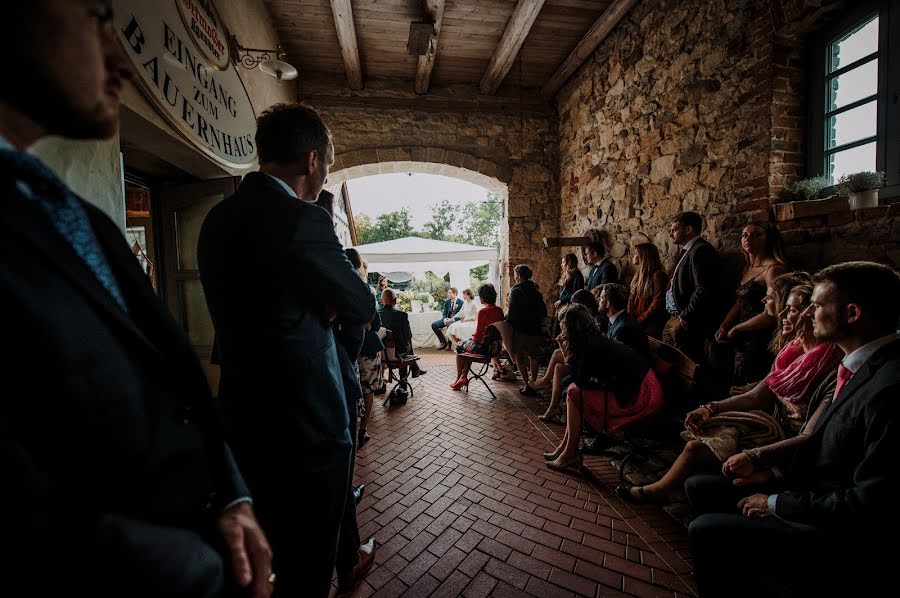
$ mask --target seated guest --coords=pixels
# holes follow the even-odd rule
[[[581,456],[577,453],[581,435],[583,422],[603,434],[609,435],[626,425],[654,414],[663,408],[663,393],[661,385],[646,360],[626,345],[609,339],[598,332],[588,310],[581,306],[572,305],[565,308],[561,316],[561,343],[573,382],[568,389],[566,430],[563,440],[555,450],[543,455],[552,469],[564,469],[581,465]]]
[[[743,228],[741,246],[745,261],[741,282],[736,291],[737,299],[723,320],[715,336],[718,343],[731,343],[734,348],[734,359],[733,382],[738,385],[762,378],[771,366],[773,355],[767,350],[777,320],[763,309],[762,299],[774,279],[787,271],[782,239],[777,227],[768,222],[754,221]]]
[[[514,267],[514,279],[516,283],[510,291],[509,308],[503,325],[498,325],[507,352],[514,359],[525,385],[519,392],[528,396],[536,396],[536,392],[529,384],[529,379],[536,380],[538,372],[537,356],[543,335],[543,323],[547,313],[543,297],[532,280],[532,271],[527,265],[521,264]]]
[[[560,290],[559,300],[555,302],[554,307],[556,309],[571,302],[573,297],[576,292],[583,289],[585,284],[584,277],[578,266],[577,256],[573,253],[568,253],[563,258],[561,263],[562,275],[559,282]]]
[[[437,337],[441,344],[438,350],[451,350],[451,344],[444,336],[442,330],[450,324],[463,305],[463,301],[457,297],[457,289],[454,287],[450,287],[447,292],[447,298],[443,305],[442,314],[442,318],[432,323],[431,326],[434,333]]]
[[[769,443],[784,436],[795,437],[816,406],[811,404],[815,391],[829,374],[835,370],[840,359],[840,351],[834,343],[818,339],[814,333],[811,319],[798,317],[809,305],[812,287],[806,285],[792,288],[790,301],[794,307],[790,313],[796,333],[794,340],[787,344],[778,355],[769,375],[750,391],[721,401],[709,403],[689,413],[685,420],[687,445],[662,479],[650,485],[637,487],[619,486],[615,491],[630,502],[664,502],[668,494],[682,484],[687,477],[705,469],[718,468],[720,464],[741,449],[752,448],[761,444],[754,436]],[[774,421],[756,419],[744,421],[740,429],[753,436],[736,436],[732,424],[737,420],[732,412],[747,412],[755,410],[772,413],[777,411],[778,420]],[[776,437],[756,434],[758,425],[769,426]],[[715,414],[720,416],[710,421]]]
[[[665,308],[665,295],[667,283],[667,276],[663,267],[657,247],[651,243],[641,243],[636,246],[630,262],[636,267],[636,273],[632,279],[627,310],[648,335],[658,339],[661,338],[662,329],[668,318]]]
[[[609,338],[627,345],[649,362],[650,352],[647,335],[630,314],[626,312],[628,297],[628,290],[621,284],[605,284],[600,294],[598,307],[601,311],[606,313],[609,323],[607,329],[607,334]]]
[[[896,456],[900,450],[897,425],[900,417],[900,338],[895,331],[900,310],[900,276],[889,267],[869,262],[850,262],[827,267],[815,275],[811,307],[814,334],[823,342],[835,342],[844,354],[837,376],[837,389],[829,406],[805,442],[772,464],[780,471],[777,478],[768,465],[735,481],[722,476],[694,476],[686,482],[687,495],[699,517],[690,524],[689,536],[700,596],[760,596],[766,593],[760,582],[760,572],[782,584],[807,584],[810,595],[866,596],[883,594],[894,575],[892,552],[868,549],[875,534],[893,534],[900,524],[896,501],[898,482]]]
[[[532,386],[536,389],[544,389],[552,384],[550,404],[544,414],[538,416],[539,420],[546,422],[554,421],[559,422],[559,406],[564,388],[572,381],[568,377],[568,369],[562,349],[558,348],[554,350],[544,376],[538,379]],[[597,301],[592,292],[582,289],[574,294],[571,303],[586,307],[600,330],[599,311]]]
[[[791,290],[795,287],[803,285],[811,285],[811,276],[805,271],[795,271],[780,275],[773,280],[771,284],[772,293],[767,293],[764,302],[764,308],[767,313],[775,313],[780,325],[776,327],[776,331],[769,344],[769,350],[773,355],[777,355],[787,343],[794,339],[796,330],[794,325],[799,315],[797,311],[799,298],[790,294]],[[732,386],[729,391],[731,396],[745,393],[758,385],[759,379],[747,384]],[[787,305],[791,303],[791,308]]]
[[[602,284],[617,283],[619,278],[617,268],[605,255],[605,245],[601,242],[597,241],[584,246],[582,249],[584,261],[592,266],[585,284],[586,290],[591,290]]]
[[[450,386],[454,391],[468,386],[468,374],[472,361],[462,353],[474,353],[486,356],[492,356],[499,352],[499,345],[487,343],[485,337],[487,327],[494,323],[503,321],[504,317],[503,311],[500,307],[496,306],[497,292],[492,284],[484,284],[479,289],[479,298],[483,306],[478,312],[476,328],[471,339],[466,340],[457,346],[456,364],[457,368],[457,379]],[[499,364],[495,360],[495,368]]]
[[[447,329],[447,337],[458,344],[464,340],[470,338],[474,332],[476,325],[479,308],[475,301],[473,292],[468,288],[463,290],[463,307],[452,317]],[[448,348],[452,345],[448,342]]]
[[[383,326],[392,332],[397,359],[412,355],[412,335],[407,312],[396,309],[396,293],[389,287],[382,292],[381,298],[383,306],[378,311]],[[412,377],[415,378],[427,372],[421,368],[414,361],[411,365]],[[403,365],[400,369],[400,378],[405,378],[407,374],[407,367]]]

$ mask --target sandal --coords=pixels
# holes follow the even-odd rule
[[[524,388],[519,389],[520,394],[531,397],[538,396],[537,391],[532,388],[527,384]]]
[[[615,494],[624,501],[631,504],[640,505],[648,504],[663,505],[669,502],[668,495],[655,495],[646,493],[643,486],[637,486],[638,497],[636,497],[631,493],[631,489],[636,486],[630,485],[619,485],[615,487]]]
[[[538,416],[539,420],[546,423],[552,423],[563,424],[559,413],[558,412],[551,415],[542,414]]]

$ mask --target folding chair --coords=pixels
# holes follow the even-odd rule
[[[390,360],[385,359],[383,363],[389,372],[388,385],[392,382],[396,382],[387,395],[382,405],[386,406],[395,390],[399,388],[408,391],[409,397],[414,396],[413,389],[409,381],[410,369],[411,365],[421,358],[415,355],[403,357],[398,359]],[[401,376],[401,369],[406,367],[406,374]],[[396,368],[397,373],[393,372]]]
[[[493,324],[488,326],[484,334],[484,339],[485,343],[496,348],[488,355],[484,355],[477,353],[463,352],[460,355],[470,360],[471,364],[469,374],[470,378],[478,379],[484,385],[493,399],[497,397],[488,384],[485,378],[490,368],[492,360],[498,357],[502,349],[502,344],[499,330]],[[478,370],[475,369],[474,364],[478,364]],[[468,386],[465,386],[466,392],[468,392]]]

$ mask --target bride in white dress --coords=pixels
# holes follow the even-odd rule
[[[462,307],[455,317],[453,322],[447,327],[447,336],[457,344],[464,340],[470,339],[476,328],[477,320],[477,314],[479,307],[475,300],[474,295],[470,289],[466,289],[462,291],[464,302]]]

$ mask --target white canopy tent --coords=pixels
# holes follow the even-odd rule
[[[493,248],[415,237],[405,237],[399,239],[357,246],[355,248],[367,262],[370,271],[393,272],[403,271],[418,273],[429,271],[440,277],[450,273],[450,285],[462,290],[470,285],[470,269],[489,264],[488,280],[499,289],[499,268],[497,250]]]

